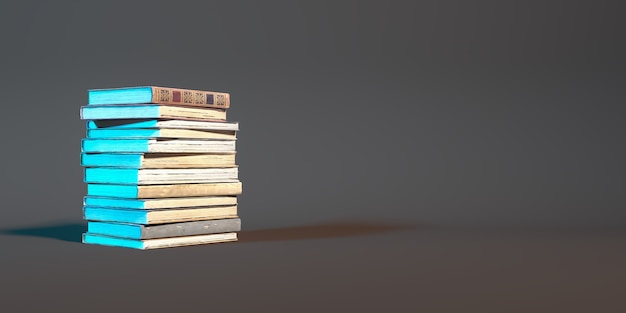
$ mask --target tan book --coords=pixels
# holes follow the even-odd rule
[[[85,220],[94,221],[99,221],[148,225],[171,223],[222,219],[237,218],[237,205],[232,206],[195,207],[185,208],[179,208],[157,209],[143,210],[116,208],[96,207],[87,206],[83,208],[84,216]]]
[[[81,165],[85,167],[112,167],[135,168],[160,168],[164,169],[169,168],[173,169],[178,168],[207,168],[232,167],[236,166],[234,153],[226,154],[185,154],[147,153],[143,154],[139,153],[123,153],[83,153],[81,156]]]
[[[130,248],[145,250],[146,249],[153,249],[173,247],[188,246],[205,244],[237,241],[237,234],[233,232],[229,233],[226,233],[178,237],[151,239],[145,239],[141,240],[97,235],[88,233],[83,233],[83,243]]]
[[[192,168],[215,167],[232,167],[236,166],[235,159],[235,154],[206,154],[184,155],[160,154],[143,154],[142,162],[145,168]]]
[[[104,207],[108,207],[132,209],[138,210],[151,209],[178,208],[191,207],[224,206],[232,206],[237,205],[237,200],[236,196],[217,196],[195,197],[166,198],[154,199],[133,199],[111,198],[102,197],[86,196],[83,201],[84,206]]]
[[[183,120],[170,120],[148,119],[116,119],[114,120],[92,120],[87,122],[87,129],[156,129],[154,128],[183,129],[210,130],[235,131],[239,131],[239,123],[222,121],[218,122]]]
[[[211,140],[175,139],[142,138],[144,139],[100,139],[84,138],[82,141],[82,152],[87,153],[174,153],[178,154],[189,153],[224,153],[231,154],[236,152],[236,140]]]
[[[133,105],[91,105],[81,107],[81,119],[86,120],[124,119],[180,119],[214,121],[226,121],[226,110],[222,109],[177,106],[171,105],[147,104],[143,105],[135,104]]]
[[[234,196],[242,193],[242,182],[215,183],[183,184],[151,185],[124,185],[102,184],[87,184],[87,196],[139,199],[164,198],[191,197],[214,196]]]
[[[150,239],[202,235],[233,232],[237,232],[241,230],[241,220],[237,218],[224,219],[193,221],[169,223],[165,224],[146,225],[101,221],[97,221],[89,220],[87,224],[87,233],[96,234],[105,236],[120,237],[132,239]]]
[[[238,167],[220,168],[205,168],[183,169],[140,169],[118,168],[90,167],[85,169],[84,181],[87,183],[143,185],[175,184],[236,182],[238,181]]]
[[[173,129],[162,128],[160,129],[93,129],[87,130],[87,138],[100,139],[125,139],[148,138],[169,138],[192,139],[204,139],[227,140],[236,140],[236,131],[205,130]]]
[[[167,104],[190,106],[210,107],[226,109],[230,107],[230,93],[210,91],[187,89],[165,87],[149,86],[139,86],[137,87],[130,87],[99,89],[92,89],[88,91],[88,105],[107,104],[140,104],[144,103]]]

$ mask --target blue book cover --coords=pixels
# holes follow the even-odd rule
[[[146,139],[100,139],[86,138],[82,140],[82,152],[89,153],[107,153],[111,152],[116,153],[194,153],[234,153],[236,149],[236,140],[208,140],[180,139],[160,140],[152,138]]]
[[[238,181],[238,167],[224,168],[208,168],[186,169],[144,169],[122,168],[95,168],[85,168],[84,182],[89,183],[120,184],[141,185],[192,183],[206,183],[229,182]]]
[[[154,138],[162,137],[160,129],[89,129],[86,134],[87,138],[100,139],[112,139],[116,138],[125,139],[130,139],[135,138],[137,139]]]
[[[112,167],[135,168],[141,168],[144,155],[140,153],[130,154],[132,153],[101,153],[93,154],[81,153],[81,166],[86,167]]]
[[[148,239],[133,239],[99,235],[87,232],[83,234],[82,242],[86,244],[103,245],[108,246],[128,248],[145,250],[148,249],[153,249],[173,247],[197,245],[214,243],[238,241],[236,232],[213,234],[186,236],[166,238]]]
[[[92,221],[96,221],[137,224],[146,225],[205,220],[237,218],[237,205],[229,205],[227,206],[199,207],[176,208],[154,209],[145,209],[115,208],[109,207],[83,206],[83,216],[85,220]]]
[[[113,208],[99,207],[85,206],[83,209],[84,220],[101,221],[107,221],[125,223],[144,224],[148,224],[148,210],[141,210],[126,208]]]
[[[97,104],[132,104],[151,103],[153,98],[153,91],[151,86],[140,86],[138,87],[115,88],[105,89],[93,89],[88,91],[88,104],[92,105]]]

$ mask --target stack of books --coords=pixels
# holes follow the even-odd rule
[[[87,133],[82,142],[81,165],[85,167],[84,180],[87,184],[87,194],[84,199],[83,213],[88,225],[87,232],[83,234],[83,243],[142,249],[150,249],[236,241],[241,222],[237,214],[237,197],[242,191],[242,185],[238,178],[238,168],[235,162],[235,143],[239,125],[235,122],[226,122],[226,112],[230,105],[229,93],[147,86],[123,88],[89,90],[88,105],[81,107],[81,119],[87,120]]]

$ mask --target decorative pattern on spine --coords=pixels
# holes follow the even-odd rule
[[[152,102],[162,104],[173,104],[202,106],[227,109],[230,105],[230,97],[228,93],[182,89],[161,87],[152,87]]]

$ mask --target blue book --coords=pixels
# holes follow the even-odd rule
[[[131,139],[154,138],[168,138],[191,139],[206,140],[204,139],[219,140],[236,140],[236,131],[206,130],[173,129],[161,128],[163,129],[87,129],[87,138],[98,139]]]
[[[222,108],[227,109],[230,105],[230,94],[221,92],[197,90],[174,88],[150,86],[140,86],[136,87],[111,88],[105,89],[92,89],[88,91],[88,105],[116,104],[146,104],[148,103],[208,107]]]
[[[232,140],[195,140],[173,139],[168,140],[150,139],[97,139],[87,138],[82,140],[82,152],[91,153],[106,153],[110,152],[121,153],[234,153],[236,150],[236,141]]]
[[[85,167],[109,167],[132,168],[201,168],[224,167],[232,167],[236,166],[234,153],[226,154],[200,154],[196,153],[192,154],[177,154],[167,153],[163,154],[153,153],[81,153],[81,165]]]
[[[148,225],[203,220],[224,219],[237,217],[237,205],[229,205],[227,206],[197,207],[157,209],[142,210],[125,208],[113,208],[89,206],[83,207],[84,220],[99,221]]]
[[[216,196],[194,197],[165,198],[153,199],[135,199],[113,198],[86,196],[83,201],[84,207],[99,207],[118,208],[139,210],[154,209],[180,208],[191,207],[233,206],[237,204],[237,196]]]
[[[239,122],[216,122],[202,121],[180,120],[163,120],[151,119],[147,120],[137,119],[116,119],[114,120],[91,120],[86,122],[87,129],[124,129],[128,128],[135,129],[158,128],[190,129],[236,131],[239,130]]]
[[[163,105],[149,105],[97,105],[83,106],[80,111],[81,115],[81,119],[86,120],[115,119],[152,119],[156,118],[173,119],[182,119],[214,121],[226,121],[226,111],[222,109],[202,108],[198,108]]]
[[[121,184],[140,185],[168,184],[201,183],[234,182],[238,181],[238,167],[232,167],[230,168],[209,168],[187,169],[143,169],[121,168],[85,168],[84,181],[88,183]]]
[[[142,199],[184,197],[214,196],[223,195],[238,195],[242,193],[242,183],[238,181],[236,182],[214,183],[175,184],[157,185],[129,185],[107,184],[87,184],[87,195],[90,196],[102,197]]]
[[[211,234],[219,233],[236,232],[241,230],[241,222],[239,218],[232,218],[228,219],[222,219],[181,222],[153,225],[145,225],[126,223],[91,221],[88,222],[88,233],[100,235],[133,239],[149,239]]]
[[[215,234],[186,236],[166,238],[148,239],[132,239],[98,235],[87,232],[83,234],[82,242],[86,244],[90,244],[110,246],[145,250],[148,249],[153,249],[173,247],[199,245],[204,244],[237,241],[237,235],[235,232]]]

